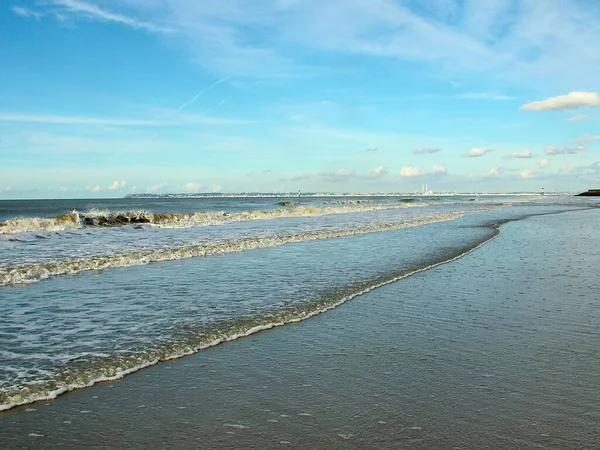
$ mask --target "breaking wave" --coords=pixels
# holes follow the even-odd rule
[[[463,215],[465,211],[441,214],[434,217],[399,221],[351,229],[339,230],[318,230],[295,234],[263,236],[226,240],[200,244],[183,245],[179,247],[154,249],[125,254],[116,254],[86,258],[80,258],[3,268],[0,269],[0,286],[30,283],[58,275],[69,275],[90,270],[97,270],[140,265],[156,262],[178,260],[195,257],[205,257],[218,254],[237,252],[254,249],[274,247],[290,243],[333,238],[419,226],[427,224],[455,220]]]
[[[48,231],[58,231],[88,227],[114,227],[145,224],[152,226],[168,228],[183,228],[225,224],[240,221],[265,220],[292,217],[305,217],[358,212],[416,207],[402,202],[395,204],[370,204],[363,200],[356,203],[345,203],[340,206],[332,206],[318,207],[297,205],[293,202],[281,202],[285,209],[261,210],[238,212],[211,211],[207,212],[175,213],[153,213],[142,210],[137,211],[115,212],[93,209],[86,212],[74,211],[70,213],[48,218],[17,218],[0,222],[0,234],[11,234]],[[425,202],[417,206],[428,206]]]
[[[48,218],[20,218],[12,219],[0,222],[0,234],[13,234],[30,232],[51,231],[58,231],[81,228],[81,219],[79,213],[73,212],[71,213]]]

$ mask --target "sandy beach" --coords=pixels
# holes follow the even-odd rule
[[[598,384],[600,342],[598,300],[589,294],[600,290],[596,266],[599,251],[594,227],[600,217],[597,210],[534,217],[502,225],[500,236],[464,257],[375,290],[310,320],[253,335],[174,361],[162,363],[120,380],[73,392],[51,401],[23,406],[0,414],[0,437],[4,448],[293,448],[301,449],[432,448],[593,448],[600,439],[600,392]]]

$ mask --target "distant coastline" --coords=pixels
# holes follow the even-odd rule
[[[371,193],[358,193],[304,192],[271,193],[251,192],[229,193],[150,193],[128,194],[122,198],[156,198],[165,199],[172,198],[176,199],[195,198],[259,198],[264,197],[268,198],[329,197],[412,197],[453,196],[522,196],[541,195],[540,193],[534,192],[489,193],[467,192],[447,192],[401,192],[391,193],[387,192]],[[558,195],[572,195],[568,193],[555,194]]]

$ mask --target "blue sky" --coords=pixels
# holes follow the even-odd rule
[[[4,0],[0,5],[0,198],[112,197],[134,192],[168,192],[313,191],[346,192],[417,191],[427,182],[431,190],[493,192],[554,190],[575,191],[600,186],[600,3],[593,0],[132,0]]]

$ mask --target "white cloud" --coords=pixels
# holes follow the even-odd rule
[[[434,165],[432,169],[432,174],[442,175],[447,173],[447,170],[445,166],[443,165]]]
[[[340,176],[350,176],[354,174],[355,172],[355,170],[354,169],[346,168],[341,168],[335,171],[335,175]]]
[[[443,165],[433,165],[430,170],[424,170],[424,168],[420,166],[405,166],[400,169],[400,176],[406,178],[417,177],[434,176],[438,177],[447,175],[447,168]]]
[[[550,165],[550,161],[548,159],[544,158],[538,161],[538,166],[541,168],[545,168],[549,166]]]
[[[108,188],[110,190],[114,190],[121,189],[125,187],[126,183],[125,181],[121,181],[121,182],[115,180]]]
[[[550,98],[540,101],[536,101],[522,105],[520,109],[530,111],[559,111],[569,109],[576,109],[584,107],[600,107],[600,98],[598,93],[593,92],[573,91],[568,94]]]
[[[91,187],[88,189],[92,192],[98,192],[102,190],[101,186],[97,185],[92,187]]]
[[[422,168],[418,166],[405,166],[400,169],[400,176],[403,177],[414,177],[420,175],[422,171]]]
[[[210,192],[219,192],[223,190],[223,187],[217,184],[214,184],[209,187]]]
[[[589,116],[585,115],[578,115],[571,117],[566,121],[570,122],[574,122],[583,121],[589,119]]]
[[[196,193],[200,191],[202,187],[202,184],[194,182],[189,182],[185,184],[185,190],[188,192]]]
[[[465,155],[468,157],[480,157],[492,151],[492,149],[486,149],[474,147]]]
[[[487,172],[472,174],[469,175],[469,178],[476,180],[484,180],[492,178],[494,178],[500,175],[501,169],[498,167],[494,167]]]
[[[531,169],[524,169],[520,171],[520,177],[525,179],[534,178],[535,176],[535,172]]]
[[[147,189],[148,192],[154,192],[163,191],[165,187],[167,187],[168,184],[166,182],[162,182],[157,184],[156,184],[148,188]]]
[[[529,150],[525,150],[523,151],[514,151],[506,155],[505,157],[511,159],[509,158],[525,159],[532,158],[534,157],[533,153]]]
[[[377,167],[373,169],[368,172],[367,176],[371,178],[377,178],[388,174],[389,173],[387,167],[382,165]]]
[[[412,152],[412,153],[417,155],[428,154],[433,154],[441,151],[441,149],[439,148],[423,148],[419,149],[414,149]]]

